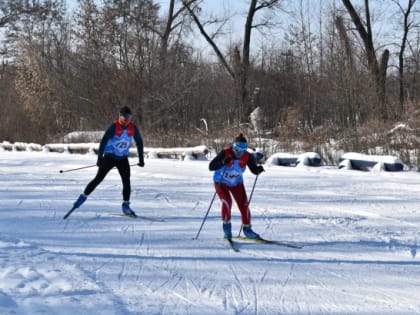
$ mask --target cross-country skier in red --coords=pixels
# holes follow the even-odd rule
[[[247,166],[253,174],[257,175],[263,172],[264,168],[256,163],[254,156],[247,151],[248,147],[247,139],[240,133],[234,140],[233,144],[223,150],[210,162],[209,167],[210,171],[215,171],[213,176],[214,186],[222,204],[221,213],[223,224],[224,237],[228,239],[232,239],[231,224],[232,195],[237,204],[241,214],[243,229],[245,236],[249,238],[256,239],[260,236],[251,229],[251,213],[248,204],[248,200],[243,181],[243,175]]]

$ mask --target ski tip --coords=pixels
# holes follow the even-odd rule
[[[127,215],[123,213],[113,213],[110,215],[119,217],[134,218],[138,218],[138,216],[136,215]]]
[[[238,252],[240,251],[235,244],[231,238],[225,238],[225,239],[228,243],[230,247],[234,252]]]

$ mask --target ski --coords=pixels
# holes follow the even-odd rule
[[[151,217],[140,215],[126,215],[122,213],[113,213],[110,215],[115,216],[122,217],[126,217],[132,219],[139,219],[146,220],[154,222],[165,222],[165,220],[161,218],[155,217]]]
[[[261,238],[260,238],[256,240],[256,242],[266,244],[272,244],[286,247],[296,249],[302,249],[303,247],[303,245],[301,245],[285,242],[274,240],[269,240]]]
[[[125,217],[133,219],[137,219],[139,217],[136,215],[129,215],[117,213],[110,214],[113,216],[124,217]]]
[[[282,246],[295,249],[301,249],[305,246],[302,245],[285,242],[282,241],[272,240],[265,239],[260,237],[255,239],[244,237],[238,236],[237,239],[247,241],[259,243],[264,244],[270,244],[275,245]]]
[[[165,222],[165,220],[161,218],[156,218],[139,215],[135,215],[133,216],[127,215],[120,213],[114,213],[110,215],[114,216],[125,217],[133,219],[141,219],[156,222]],[[77,209],[78,208],[72,207],[63,217],[63,219],[67,219],[72,213],[73,211]]]
[[[230,238],[226,238],[227,241],[231,249],[235,252],[239,252],[239,250],[236,246],[232,239]]]
[[[75,209],[78,209],[76,207],[72,207],[63,217],[63,219],[67,219]]]

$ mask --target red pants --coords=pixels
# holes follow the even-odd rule
[[[251,215],[250,211],[248,207],[248,200],[244,186],[242,183],[232,187],[228,186],[224,184],[215,183],[216,192],[220,199],[222,203],[221,211],[222,221],[231,221],[231,213],[232,201],[231,194],[235,200],[240,211],[243,224],[250,224],[251,220]]]

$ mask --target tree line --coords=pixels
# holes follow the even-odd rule
[[[327,0],[247,0],[241,15],[234,11],[241,21],[241,35],[228,34],[227,26],[235,18],[233,13],[209,15],[203,0],[167,0],[165,7],[153,0],[78,0],[70,10],[64,0],[0,0],[0,22],[1,42],[0,97],[3,116],[0,128],[0,140],[44,143],[58,140],[70,131],[101,130],[113,119],[122,105],[130,106],[141,129],[146,145],[173,146],[197,145],[204,141],[211,146],[221,145],[213,139],[230,139],[239,131],[244,132],[255,145],[265,146],[261,139],[278,140],[279,148],[286,150],[313,149],[332,141],[339,149],[366,151],[379,145],[390,151],[403,150],[410,161],[413,153],[418,156],[420,109],[420,4],[415,0]],[[402,124],[398,134],[391,137],[388,132],[397,122]],[[196,46],[197,41],[206,47],[205,53]]]

